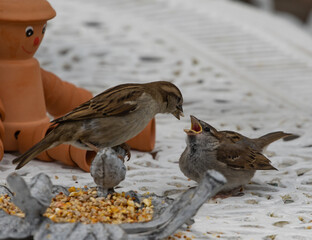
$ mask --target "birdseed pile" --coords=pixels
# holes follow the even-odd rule
[[[145,222],[151,220],[153,216],[153,207],[151,198],[144,198],[139,204],[134,199],[123,192],[110,194],[106,197],[98,197],[96,189],[92,188],[86,190],[79,188],[72,187],[68,189],[70,193],[68,196],[61,192],[53,198],[50,206],[45,212],[44,216],[49,218],[55,222],[81,222],[86,224],[97,223],[104,223],[119,224],[124,223]],[[25,217],[25,214],[16,206],[11,201],[10,196],[6,195],[2,195],[0,198],[0,209],[2,209],[9,214],[21,217]]]

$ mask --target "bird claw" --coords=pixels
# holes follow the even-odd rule
[[[129,149],[127,150],[126,151],[127,161],[129,161],[131,157],[131,153]]]
[[[127,156],[127,161],[129,161],[131,157],[131,154],[130,149],[131,149],[129,145],[125,143],[119,145],[115,147],[112,148],[118,153],[118,158],[119,158],[124,162],[125,157]],[[124,151],[120,151],[121,148]]]

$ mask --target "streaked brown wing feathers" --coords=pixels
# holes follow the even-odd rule
[[[245,147],[238,144],[222,144],[217,150],[217,156],[218,160],[224,163],[229,167],[236,169],[249,170],[266,170],[275,169],[271,164],[270,160],[263,155],[262,153],[255,151],[249,147]]]
[[[112,116],[122,116],[127,114],[133,111],[137,108],[137,100],[143,93],[142,87],[138,84],[124,84],[107,90],[84,103],[79,106],[64,116],[59,118],[52,121],[54,123],[59,123],[68,121],[72,121],[83,120],[93,118],[100,118]]]

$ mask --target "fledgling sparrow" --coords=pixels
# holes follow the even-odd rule
[[[99,148],[110,147],[114,147],[123,144],[128,140],[134,137],[143,130],[153,117],[158,113],[170,113],[179,119],[183,114],[182,103],[183,105],[183,98],[179,89],[172,83],[165,81],[159,81],[143,84],[136,84],[132,83],[115,86],[94,97],[90,100],[82,104],[67,114],[52,121],[54,128],[39,142],[19,157],[13,160],[13,163],[18,163],[16,170],[22,167],[44,150],[57,146],[64,143],[73,145],[79,148],[98,151]]]
[[[254,175],[256,170],[278,170],[272,166],[270,160],[261,153],[263,149],[271,143],[279,139],[292,135],[281,131],[269,133],[261,137],[252,139],[244,136],[236,132],[230,131],[218,131],[210,125],[200,120],[193,116],[191,116],[191,129],[187,129],[183,130],[187,133],[187,145],[179,160],[179,167],[186,177],[199,182],[206,170],[213,169],[224,175],[227,180],[227,182],[221,190],[220,192],[227,192],[235,189],[247,184]]]

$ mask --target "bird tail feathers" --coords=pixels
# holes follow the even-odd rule
[[[44,151],[48,149],[56,146],[60,144],[61,143],[58,143],[56,134],[52,133],[54,132],[52,130],[48,135],[39,142],[32,147],[24,153],[13,160],[13,164],[19,163],[17,164],[16,170],[21,168],[34,158],[39,154]]]
[[[291,136],[294,134],[287,133],[280,131],[276,132],[269,133],[260,137],[257,142],[257,145],[262,149],[266,147],[273,142],[286,137]]]

